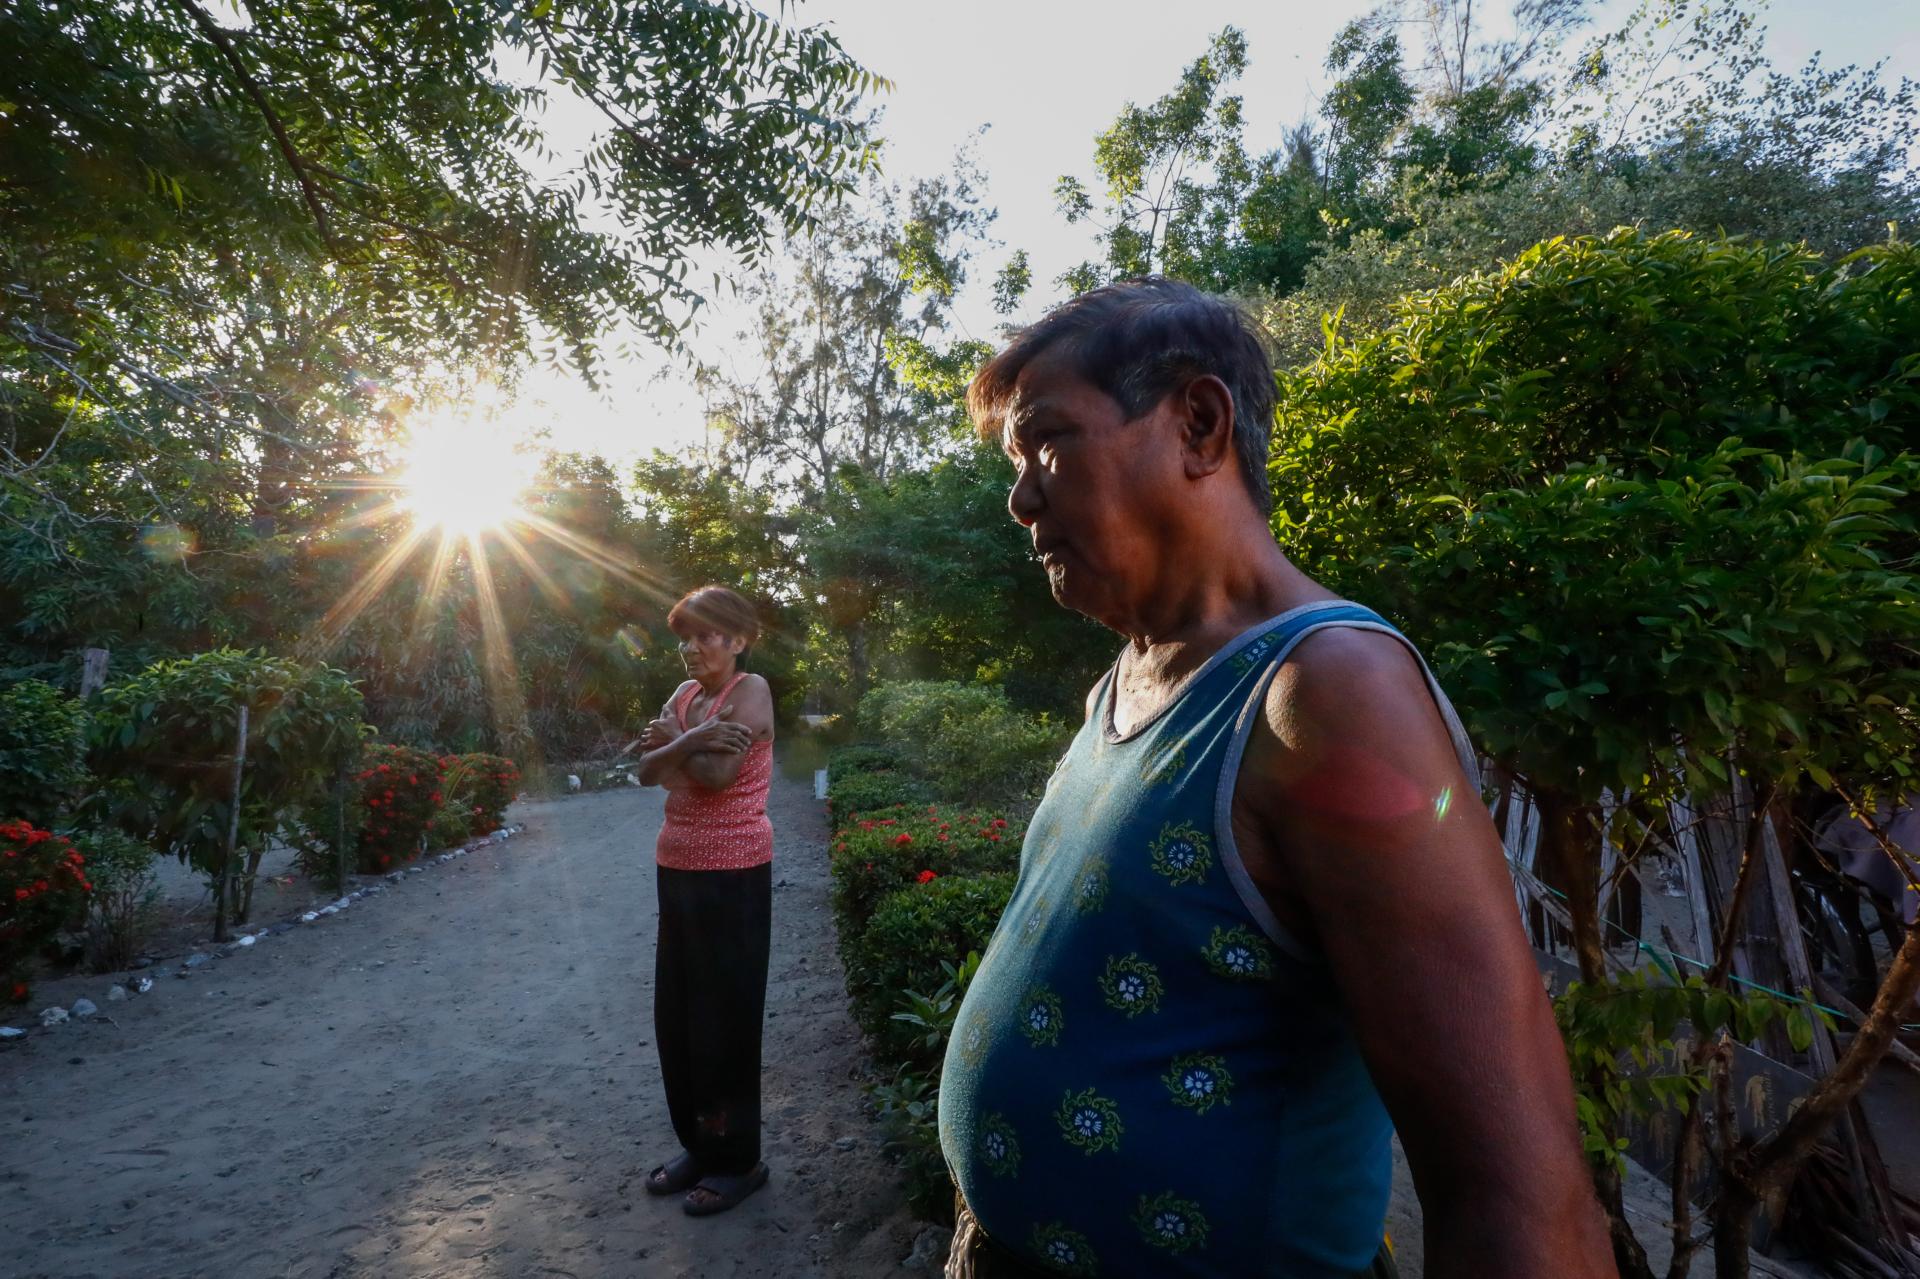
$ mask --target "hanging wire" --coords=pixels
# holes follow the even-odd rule
[[[1678,986],[1683,980],[1678,969],[1670,961],[1679,961],[1704,971],[1712,969],[1710,963],[1652,944],[1603,917],[1601,923],[1625,939],[1634,943],[1639,951],[1647,954],[1664,974]],[[1788,1002],[1810,1006],[1838,1021],[1858,1025],[1857,1019],[1848,1014],[1808,998],[1783,992],[1766,985],[1729,973],[1729,980],[1744,987],[1768,994]],[[1539,880],[1537,876],[1530,876],[1533,884],[1565,902],[1571,902],[1567,894]],[[1897,1029],[1903,1033],[1920,1032],[1920,1023],[1901,1023]],[[1509,853],[1507,860],[1514,869],[1525,870]]]

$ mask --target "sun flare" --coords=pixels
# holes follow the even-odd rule
[[[405,452],[399,500],[419,525],[471,537],[502,526],[521,514],[520,501],[531,480],[530,459],[496,423],[477,417],[443,416],[420,422]]]

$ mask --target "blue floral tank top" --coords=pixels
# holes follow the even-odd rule
[[[1391,1127],[1324,964],[1283,930],[1252,882],[1232,843],[1230,811],[1238,765],[1273,674],[1296,643],[1323,627],[1346,626],[1399,634],[1369,610],[1341,601],[1302,606],[1247,632],[1212,657],[1158,714],[1123,737],[1112,731],[1113,673],[1102,680],[1092,713],[1056,771],[1026,835],[1019,881],[952,1029],[939,1098],[940,1140],[955,1181],[988,1237],[1039,1267],[1079,1276],[1350,1276],[1367,1268],[1379,1250],[1389,1191]],[[1428,677],[1470,778],[1475,770],[1456,716]]]

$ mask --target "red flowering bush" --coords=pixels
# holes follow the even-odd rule
[[[362,874],[388,871],[419,854],[435,816],[445,800],[442,764],[434,755],[408,747],[390,744],[372,744],[364,752],[359,769],[353,776],[359,813],[358,869]]]
[[[87,877],[83,855],[66,839],[21,821],[0,822],[0,1004],[24,1002],[29,995],[25,967],[34,954],[63,927],[80,924],[92,886]]]
[[[899,805],[871,812],[849,814],[834,834],[830,856],[831,900],[843,945],[864,932],[879,901],[892,891],[944,877],[969,876],[1012,870],[1017,866],[1022,832],[997,816],[931,805]]]
[[[512,760],[494,754],[472,753],[446,756],[440,760],[446,779],[446,794],[451,802],[467,805],[473,812],[471,835],[478,836],[490,834],[502,826],[505,810],[516,794],[520,779],[519,770]]]

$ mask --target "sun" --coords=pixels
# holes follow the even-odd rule
[[[398,499],[418,524],[469,537],[503,526],[521,514],[520,502],[531,480],[530,458],[497,423],[484,417],[449,414],[430,417],[417,424],[405,452]]]

